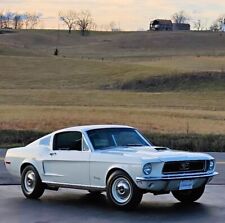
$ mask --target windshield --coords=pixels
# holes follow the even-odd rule
[[[104,128],[106,129],[101,129],[89,130],[87,133],[92,144],[95,150],[99,150],[108,149],[114,147],[119,147],[140,146],[148,146],[152,145],[136,130],[131,128]]]

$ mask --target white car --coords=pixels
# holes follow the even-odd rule
[[[175,198],[182,202],[193,202],[200,198],[204,191],[206,184],[216,175],[214,158],[207,154],[173,151],[167,148],[154,146],[136,129],[128,126],[112,125],[91,125],[89,126],[81,126],[64,129],[57,131],[43,137],[24,147],[9,149],[6,154],[5,161],[6,168],[11,174],[21,177],[21,187],[24,194],[27,198],[36,199],[42,195],[45,189],[49,189],[56,190],[61,187],[89,190],[90,193],[100,193],[106,191],[108,199],[114,206],[125,208],[136,207],[141,201],[143,194],[149,192],[156,195],[161,194],[166,194],[172,192]]]

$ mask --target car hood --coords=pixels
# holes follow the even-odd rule
[[[164,162],[182,160],[205,160],[214,159],[210,155],[202,153],[191,152],[179,151],[171,150],[167,148],[151,146],[152,147],[126,147],[128,148],[120,147],[103,150],[98,152],[105,154],[117,155],[129,157],[133,157],[140,158],[144,160],[149,160],[157,162],[162,161]]]

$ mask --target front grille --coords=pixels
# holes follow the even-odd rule
[[[165,162],[162,172],[163,174],[167,174],[186,173],[205,172],[206,172],[207,167],[206,162],[205,160],[193,160],[189,161],[179,161]]]

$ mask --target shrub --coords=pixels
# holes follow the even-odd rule
[[[172,149],[179,150],[193,151],[204,152],[225,152],[225,135],[214,135],[186,134],[170,134],[150,133],[146,133],[145,136],[155,145],[168,147]],[[29,131],[7,130],[0,130],[0,148],[9,148],[15,146],[24,146],[37,139],[47,134],[46,132]]]

